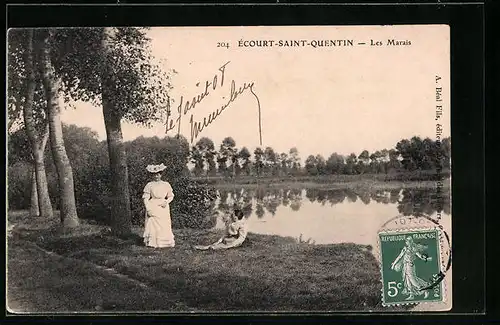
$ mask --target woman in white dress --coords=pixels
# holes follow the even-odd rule
[[[156,248],[175,247],[174,235],[172,231],[170,211],[169,205],[172,201],[174,197],[173,189],[169,183],[161,179],[162,173],[167,167],[163,164],[159,165],[148,165],[146,169],[152,174],[154,180],[150,182],[145,186],[143,196],[144,203],[146,210],[146,216],[144,236],[144,242],[146,246]]]

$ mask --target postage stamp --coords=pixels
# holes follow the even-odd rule
[[[411,230],[395,232],[385,232],[379,233],[379,237],[382,265],[381,265],[383,288],[382,292],[383,304],[387,306],[392,305],[426,302],[442,301],[444,296],[440,275],[442,274],[441,267],[440,237],[439,229],[429,229],[427,230]]]
[[[452,302],[451,235],[450,27],[443,25],[345,26],[208,26],[186,27],[27,28],[8,30],[8,261],[7,300],[11,312],[243,312],[395,312],[449,310]],[[35,244],[44,250],[28,249]]]

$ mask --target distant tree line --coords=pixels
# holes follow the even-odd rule
[[[422,139],[416,136],[409,139],[403,139],[396,144],[394,148],[379,150],[371,153],[365,150],[358,154],[354,153],[344,156],[334,152],[326,159],[320,154],[308,156],[302,165],[298,150],[295,146],[287,152],[278,152],[270,146],[264,148],[258,147],[251,153],[247,147],[237,148],[235,140],[231,137],[226,137],[218,147],[207,137],[202,138],[190,149],[190,159],[194,167],[190,170],[194,176],[222,176],[226,177],[245,176],[274,176],[323,175],[342,174],[346,175],[373,174],[437,170],[445,170],[450,168],[451,146],[451,137],[436,141],[429,138]]]
[[[208,222],[207,211],[212,211],[216,194],[213,188],[202,186],[190,178],[190,173],[201,177],[211,176],[226,177],[247,175],[252,176],[299,176],[341,174],[388,173],[421,170],[432,170],[440,167],[449,169],[450,145],[450,138],[445,139],[440,143],[427,139],[421,140],[415,137],[410,140],[400,140],[394,149],[377,151],[371,154],[365,151],[358,155],[352,154],[347,157],[334,153],[326,160],[319,155],[308,157],[302,166],[297,148],[291,148],[287,153],[277,153],[272,147],[256,148],[252,153],[245,147],[238,149],[233,138],[227,137],[216,150],[214,143],[209,138],[202,138],[192,147],[184,137],[140,137],[124,143],[129,171],[128,187],[133,223],[140,223],[144,222],[144,212],[141,200],[142,191],[150,177],[144,168],[150,163],[164,163],[169,167],[164,174],[176,191],[176,198],[172,204],[173,224],[178,227],[202,227]],[[112,196],[108,146],[106,141],[99,141],[96,133],[90,129],[69,125],[63,125],[63,138],[69,161],[74,172],[74,182],[76,206],[79,215],[83,218],[98,218],[105,222],[110,219]],[[34,160],[29,139],[24,127],[8,135],[8,209],[28,209],[36,192],[33,166]],[[57,169],[49,148],[44,148],[47,152],[43,154],[50,199],[55,209],[59,209],[61,205],[59,191]],[[190,172],[188,167],[190,161],[195,165]]]

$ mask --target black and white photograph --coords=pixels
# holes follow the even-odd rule
[[[7,279],[6,288],[7,310],[13,314],[104,313],[329,312],[421,312],[444,311],[452,308],[451,219],[450,27],[446,25],[357,25],[349,26],[128,27],[16,28],[7,30]]]

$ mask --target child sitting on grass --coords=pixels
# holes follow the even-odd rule
[[[211,249],[215,250],[220,249],[225,249],[237,247],[241,245],[245,241],[247,234],[247,230],[246,223],[244,217],[243,210],[235,209],[233,214],[224,218],[226,228],[224,236],[220,238],[217,242],[207,246],[203,246],[199,245],[194,247],[195,249],[200,250],[206,250]]]

